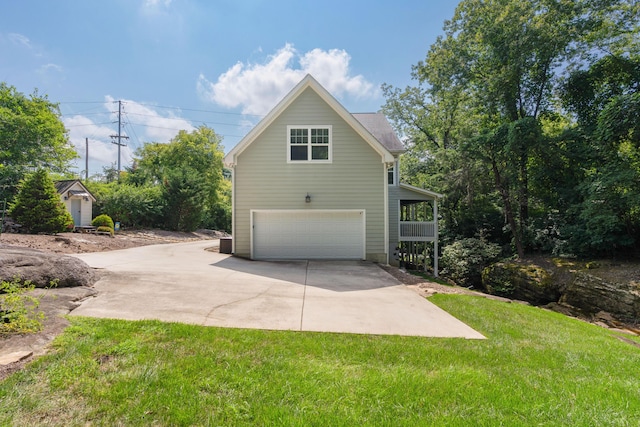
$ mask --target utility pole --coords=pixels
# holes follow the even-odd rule
[[[88,137],[86,137],[85,140],[86,151],[85,152],[85,181],[88,181],[88,175],[89,177],[88,168],[89,148],[88,141]]]
[[[111,138],[113,138],[112,143],[118,145],[118,159],[117,163],[118,179],[119,181],[121,169],[121,147],[126,145],[122,143],[122,139],[129,139],[129,136],[122,136],[122,123],[121,119],[122,113],[122,101],[120,100],[116,102],[118,102],[118,135],[111,135]]]

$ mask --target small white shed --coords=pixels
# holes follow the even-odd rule
[[[74,222],[74,227],[90,226],[92,221],[92,204],[96,199],[82,183],[81,180],[64,180],[55,182],[55,186],[66,209],[70,212]]]

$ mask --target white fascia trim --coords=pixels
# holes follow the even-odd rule
[[[388,180],[388,173],[387,168],[385,163],[382,168],[383,170],[384,208],[384,251],[386,259],[386,264],[389,265],[389,208],[389,204],[388,187],[389,189]]]
[[[231,167],[232,191],[232,227],[231,231],[232,235],[232,254],[235,254],[236,250],[236,239],[233,237],[236,236],[236,188],[235,171],[235,167]]]
[[[224,164],[228,167],[236,163],[237,156],[239,155],[294,101],[306,88],[310,87],[373,148],[377,152],[381,155],[383,163],[394,162],[394,156],[374,137],[364,127],[354,116],[350,113],[323,87],[309,73],[254,127],[254,128],[224,157]]]

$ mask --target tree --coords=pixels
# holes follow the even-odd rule
[[[158,185],[138,185],[122,182],[113,181],[108,183],[100,182],[91,182],[85,183],[97,200],[93,205],[93,213],[94,217],[100,214],[107,214],[124,226],[131,227],[156,227],[161,226],[164,212],[164,206],[163,189]]]
[[[387,97],[385,110],[401,129],[412,138],[417,147],[423,147],[430,152],[421,158],[442,157],[442,150],[456,150],[464,158],[476,159],[491,176],[517,254],[522,257],[527,246],[526,232],[530,227],[530,213],[540,202],[530,190],[542,186],[531,182],[531,178],[544,176],[537,168],[547,169],[547,165],[538,160],[554,149],[554,139],[545,133],[545,117],[551,117],[557,110],[555,94],[560,85],[562,72],[568,64],[574,67],[598,54],[594,49],[605,47],[619,49],[630,34],[637,34],[637,25],[640,8],[633,0],[463,0],[458,6],[452,19],[444,23],[445,34],[432,45],[425,60],[413,67],[412,74],[420,86],[399,91],[387,86],[383,88]],[[449,165],[457,168],[461,163]]]
[[[610,55],[600,59],[587,69],[573,72],[563,87],[562,98],[564,105],[577,119],[577,130],[581,143],[577,148],[573,145],[572,155],[579,152],[582,158],[579,179],[564,185],[575,194],[575,200],[568,210],[569,219],[565,232],[571,239],[569,249],[576,254],[595,253],[611,254],[617,251],[632,249],[640,244],[640,194],[637,190],[640,186],[640,56],[634,55],[624,56]]]
[[[78,156],[68,140],[67,132],[60,118],[60,112],[58,106],[48,100],[46,96],[40,96],[36,91],[28,97],[19,92],[14,87],[0,81],[0,199],[6,198],[10,201],[15,194],[17,182],[24,177],[27,172],[39,168],[45,168],[54,172],[67,172],[70,160]]]
[[[181,131],[168,144],[156,143],[147,143],[138,151],[134,166],[128,173],[124,181],[136,185],[159,185],[163,187],[164,225],[173,229],[191,230],[202,224],[224,224],[227,220],[216,218],[221,215],[226,216],[226,206],[229,202],[223,176],[222,152],[220,144],[221,139],[213,129],[202,126],[192,132]]]
[[[10,215],[30,233],[55,233],[64,231],[73,225],[73,219],[61,201],[52,180],[44,169],[40,169],[27,177],[18,185],[18,193],[9,210]]]
[[[171,230],[184,231],[194,231],[201,223],[205,212],[206,198],[208,191],[207,184],[201,177],[198,171],[189,167],[185,168],[168,170],[163,180],[163,186],[165,205],[164,217],[166,226]]]

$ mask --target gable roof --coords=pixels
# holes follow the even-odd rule
[[[394,160],[393,155],[388,148],[379,141],[376,138],[366,127],[351,114],[323,87],[308,73],[258,124],[224,157],[224,163],[228,166],[235,165],[237,157],[252,143],[257,139],[260,134],[280,116],[293,102],[301,94],[308,88],[312,89],[319,96],[377,152],[380,154],[384,162],[390,163]]]
[[[352,115],[381,143],[393,154],[399,154],[405,151],[404,146],[397,136],[384,114],[380,113],[353,113]]]
[[[72,180],[65,180],[55,181],[54,185],[56,189],[59,194],[63,194],[68,191],[76,184],[80,185],[83,191],[79,192],[75,191],[73,195],[86,196],[92,199],[92,201],[96,201],[95,197],[91,193],[82,183],[79,179]]]

